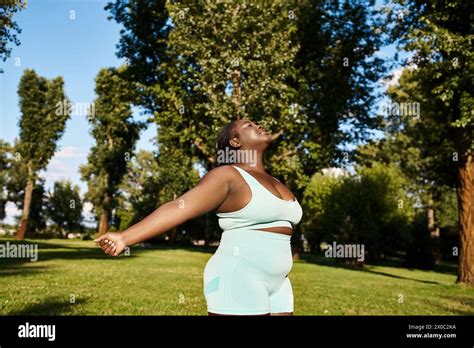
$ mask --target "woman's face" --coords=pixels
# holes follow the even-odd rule
[[[242,149],[264,149],[268,146],[271,141],[271,137],[269,133],[265,130],[263,126],[257,124],[246,118],[238,120],[235,125],[235,130],[239,136],[234,138],[230,141],[232,146],[236,147],[240,147]]]

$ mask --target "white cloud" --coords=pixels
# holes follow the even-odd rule
[[[393,71],[391,78],[386,79],[382,80],[382,84],[388,88],[389,87],[395,85],[397,85],[404,69],[405,68],[400,68]]]
[[[87,156],[86,155],[80,148],[72,146],[67,146],[56,152],[53,158],[84,158]]]
[[[417,65],[413,62],[409,62],[406,66],[402,67],[399,68],[393,71],[391,75],[392,75],[391,78],[382,79],[382,85],[383,85],[387,88],[391,86],[396,85],[399,83],[400,78],[402,74],[405,69],[411,69],[409,70],[417,69]]]
[[[2,221],[6,224],[11,224],[11,225],[16,223],[15,217],[20,215],[21,214],[21,210],[17,209],[16,205],[15,204],[11,202],[7,202],[6,206],[5,207],[5,211],[6,215],[4,220]]]
[[[344,170],[343,168],[335,167],[331,167],[329,168],[325,168],[321,170],[324,176],[327,176],[337,178],[343,176],[347,176],[349,175],[348,171]]]

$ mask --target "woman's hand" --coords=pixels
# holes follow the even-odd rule
[[[111,256],[118,256],[127,246],[125,242],[121,233],[113,232],[108,232],[98,238],[94,240],[96,244],[100,246],[105,253]]]

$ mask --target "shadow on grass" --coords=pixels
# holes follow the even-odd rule
[[[66,300],[67,299],[55,297],[51,297],[43,300],[39,303],[33,303],[28,305],[24,308],[20,310],[15,310],[7,314],[14,316],[37,315],[70,315],[72,311],[71,309],[73,305],[74,306],[80,305],[86,302],[84,299],[76,299],[74,303],[71,303]]]
[[[434,284],[438,285],[443,283],[402,276],[380,271],[375,270],[368,268],[371,266],[377,266],[390,267],[396,269],[401,269],[413,271],[414,269],[404,267],[392,260],[388,260],[372,265],[368,265],[364,267],[358,267],[348,264],[346,264],[329,259],[322,256],[310,254],[301,254],[301,260],[307,263],[316,264],[322,266],[340,268],[350,270],[375,274],[393,278],[413,281],[428,284]],[[443,264],[441,265],[437,265],[434,269],[430,271],[455,275],[457,274],[457,267],[452,267],[448,264]]]
[[[121,262],[130,258],[138,257],[140,255],[151,251],[162,250],[181,250],[204,253],[213,254],[217,248],[214,246],[210,247],[175,244],[171,245],[154,244],[149,248],[145,248],[139,245],[132,246],[129,255],[122,254],[118,257],[112,257],[106,254],[92,241],[90,241],[90,247],[84,247],[84,243],[80,246],[68,245],[68,239],[63,242],[57,240],[49,242],[45,240],[30,239],[25,241],[8,240],[10,244],[36,244],[38,252],[37,261],[31,261],[31,258],[0,258],[0,275],[6,276],[29,272],[33,273],[41,269],[38,267],[24,268],[18,267],[27,264],[36,264],[47,261],[60,259],[65,260],[109,260],[112,262]],[[7,240],[1,240],[0,243],[5,243]]]
[[[6,268],[5,268],[3,263],[0,263],[3,266],[0,270],[0,277],[12,276],[21,275],[37,274],[51,269],[51,267],[43,266],[26,267],[15,265],[17,266],[10,266]]]
[[[218,247],[219,246],[198,246],[186,244],[151,244],[153,245],[149,248],[140,247],[136,246],[137,250],[183,250],[193,252],[205,253],[210,254],[214,254]]]
[[[456,296],[454,297],[450,297],[449,300],[452,300],[458,302],[471,308],[470,312],[469,310],[454,309],[444,304],[440,304],[438,301],[434,301],[427,299],[424,301],[434,307],[441,308],[443,311],[450,312],[456,315],[461,315],[474,316],[474,298],[470,297],[460,296]]]

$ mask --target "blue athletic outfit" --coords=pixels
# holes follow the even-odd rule
[[[302,209],[297,200],[289,201],[279,198],[269,191],[257,180],[245,170],[236,166],[231,166],[238,170],[251,189],[252,197],[248,204],[243,208],[233,212],[217,213],[219,224],[223,231],[218,249],[214,255],[207,262],[204,272],[204,294],[207,302],[208,312],[219,314],[244,315],[252,315],[283,312],[293,312],[293,295],[292,288],[288,275],[292,268],[292,255],[290,242],[291,236],[279,233],[257,230],[262,228],[275,227],[294,227],[302,218]]]

